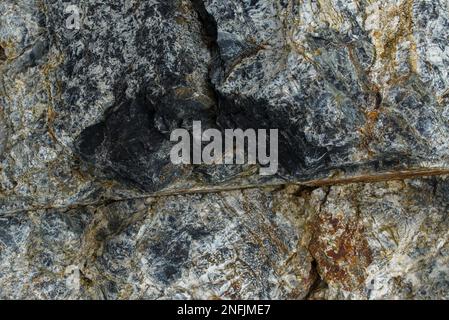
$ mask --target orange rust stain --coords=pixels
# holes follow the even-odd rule
[[[373,111],[371,111],[367,112],[367,116],[369,120],[374,122],[377,121],[377,120],[379,116],[379,111],[375,110]]]
[[[335,218],[330,214],[321,212],[318,216],[311,224],[311,229],[313,233],[311,241],[309,245],[309,250],[318,263],[320,274],[324,277],[327,282],[339,285],[346,290],[351,291],[361,289],[366,278],[366,269],[372,262],[372,254],[365,236],[363,227],[360,222],[356,221],[354,217],[340,218]]]

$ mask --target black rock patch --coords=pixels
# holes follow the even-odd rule
[[[154,191],[169,182],[174,169],[166,170],[170,164],[169,153],[160,152],[165,142],[169,141],[169,137],[164,136],[157,128],[155,121],[156,109],[142,93],[134,100],[126,99],[116,107],[107,112],[103,121],[85,129],[78,139],[77,149],[82,158],[104,172],[108,177],[130,183],[146,191]]]

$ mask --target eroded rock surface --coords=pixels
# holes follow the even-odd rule
[[[0,299],[61,299],[180,299],[233,298],[252,299],[388,299],[449,299],[448,229],[449,83],[449,6],[447,1],[413,0],[341,1],[237,0],[111,1],[2,0],[0,10]],[[177,128],[191,129],[193,120],[201,120],[204,128],[279,129],[279,173],[271,177],[260,177],[255,166],[189,165],[178,166],[170,163],[170,133]],[[75,5],[80,11],[80,29],[67,29],[67,5]]]

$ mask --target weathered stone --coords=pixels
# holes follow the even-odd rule
[[[318,189],[313,192],[311,198],[311,207],[314,214],[311,220],[312,237],[309,247],[317,262],[319,273],[328,285],[327,289],[319,293],[326,298],[389,299],[447,299],[449,295],[449,270],[447,262],[449,227],[447,200],[448,182],[442,179],[431,179],[371,184],[358,184],[332,187],[326,191]]]
[[[449,10],[445,0],[311,1],[263,0],[71,1],[80,11],[80,30],[66,28],[68,2],[53,0],[2,0],[0,10],[0,299],[73,299],[96,298],[119,299],[161,298],[326,299],[449,299],[448,252],[448,216],[449,94]],[[170,133],[177,128],[191,129],[193,120],[201,120],[204,128],[279,129],[279,173],[273,177],[261,177],[252,165],[175,165],[170,162]]]

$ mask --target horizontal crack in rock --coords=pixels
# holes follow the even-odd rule
[[[27,211],[31,211],[53,209],[72,209],[81,206],[89,206],[100,205],[109,202],[116,202],[150,198],[166,197],[179,195],[198,194],[216,193],[239,190],[269,188],[291,186],[299,186],[316,188],[329,186],[350,184],[357,183],[370,183],[410,179],[435,176],[442,176],[449,175],[449,169],[443,168],[417,168],[391,172],[384,172],[373,174],[366,174],[343,177],[318,179],[298,182],[278,182],[257,184],[235,185],[231,185],[212,187],[206,186],[194,188],[178,189],[167,190],[139,196],[124,198],[115,198],[103,199],[102,201],[82,203],[77,203],[66,206],[49,206],[43,205],[9,211],[1,213],[3,215]]]

